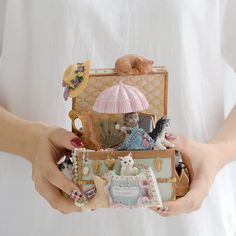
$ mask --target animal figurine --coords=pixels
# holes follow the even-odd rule
[[[72,180],[73,176],[72,174],[73,164],[70,158],[68,157],[66,157],[63,162],[62,162],[59,164],[58,165],[59,170],[69,179]]]
[[[127,75],[146,74],[152,72],[152,67],[154,63],[154,61],[152,60],[150,60],[140,56],[132,54],[127,54],[129,55],[125,55],[117,59],[115,63],[115,73],[117,73],[119,75]]]
[[[162,118],[158,120],[155,127],[151,133],[149,133],[149,135],[155,142],[155,143],[154,149],[166,150],[167,146],[168,147],[172,148],[176,146],[175,145],[168,141],[165,136],[168,131],[169,131],[170,127],[170,120],[163,117]]]
[[[134,163],[133,156],[132,158],[132,153],[130,153],[126,156],[122,157],[118,157],[121,163],[121,168],[120,175],[123,176],[133,176],[137,175],[139,171],[138,172],[138,168],[134,167],[133,168]]]
[[[123,115],[123,119],[122,124],[117,124],[116,123],[115,128],[118,129],[127,135],[131,133],[134,128],[138,128],[139,126],[138,124],[139,120],[139,116],[137,112],[130,112],[132,113],[127,113]]]

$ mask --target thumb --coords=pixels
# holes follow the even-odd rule
[[[168,210],[167,214],[170,215],[174,215],[183,213],[187,213],[191,212],[200,208],[209,190],[209,186],[206,183],[205,179],[203,178],[198,178],[192,181],[190,190],[185,196],[180,198],[175,201],[169,201],[164,203],[164,207]]]
[[[69,150],[74,150],[72,149],[80,147],[84,146],[84,142],[72,132],[70,132],[66,130],[61,128],[57,128],[55,131],[50,134],[50,140],[55,144],[61,147],[65,148]]]
[[[177,135],[177,136],[173,134],[168,134],[170,133],[166,134],[166,138],[172,143],[175,145],[175,149],[180,152],[186,155],[190,154],[189,153],[189,147],[193,141],[190,139],[186,137],[181,135]]]
[[[186,137],[181,135],[176,136],[172,134],[167,134],[166,137],[169,141],[175,145],[175,149],[181,153],[182,155],[182,159],[185,164],[189,170],[191,179],[192,179],[194,174],[192,165],[191,160],[191,152],[193,148],[194,144],[194,141],[189,138]]]

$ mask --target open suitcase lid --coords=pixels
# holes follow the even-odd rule
[[[92,112],[92,108],[96,99],[102,91],[109,87],[119,83],[121,81],[125,84],[133,86],[140,90],[145,96],[149,103],[149,108],[143,111],[142,113],[150,115],[156,116],[157,119],[167,114],[167,106],[168,84],[168,73],[164,66],[159,67],[154,67],[153,72],[147,75],[140,75],[120,76],[115,74],[114,69],[94,69],[90,70],[89,77],[88,81],[86,86],[80,94],[72,99],[72,110],[77,112],[81,115],[85,115],[89,112]]]

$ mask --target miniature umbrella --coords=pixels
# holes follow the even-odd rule
[[[128,85],[124,84],[120,81],[119,84],[110,87],[104,90],[97,98],[94,104],[93,109],[95,111],[101,113],[117,114],[118,113],[127,113],[141,111],[147,109],[149,104],[143,93],[133,86]]]

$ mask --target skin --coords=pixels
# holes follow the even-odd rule
[[[76,147],[71,142],[72,139],[77,138],[74,134],[58,127],[50,127],[45,124],[36,122],[27,121],[19,118],[0,107],[0,131],[1,136],[0,141],[0,150],[6,152],[12,153],[23,157],[31,163],[32,167],[32,180],[34,181],[36,190],[46,199],[53,208],[63,213],[80,212],[80,208],[74,206],[74,200],[66,198],[62,195],[62,191],[69,195],[73,189],[77,189],[73,182],[66,178],[58,169],[56,163],[63,156],[66,149],[72,150]]]
[[[67,199],[62,195],[61,190],[68,194],[77,187],[57,169],[56,163],[63,155],[66,149],[72,150],[75,146],[70,141],[77,137],[72,133],[61,128],[51,127],[41,123],[28,121],[19,118],[0,107],[0,131],[1,136],[0,143],[0,150],[21,156],[28,160],[32,165],[32,178],[35,183],[35,188],[50,204],[54,208],[63,213],[77,212],[81,210],[73,204],[73,200]],[[200,143],[183,136],[176,136],[172,134],[167,134],[167,139],[175,145],[177,150],[183,153],[185,162],[190,170],[192,180],[189,192],[183,197],[175,201],[165,202],[163,209],[151,208],[163,216],[170,216],[183,213],[188,213],[199,209],[208,193],[216,175],[221,168],[236,158],[236,105],[217,134],[209,143]]]
[[[200,209],[202,204],[208,193],[213,183],[215,177],[221,168],[222,168],[228,163],[236,159],[236,106],[235,106],[225,121],[215,137],[207,143],[200,143],[183,136],[176,136],[172,134],[167,135],[168,140],[175,144],[175,148],[184,155],[184,161],[190,170],[191,178],[190,191],[183,197],[175,201],[164,202],[164,208],[151,208],[163,216],[171,216],[184,213],[189,213]]]

